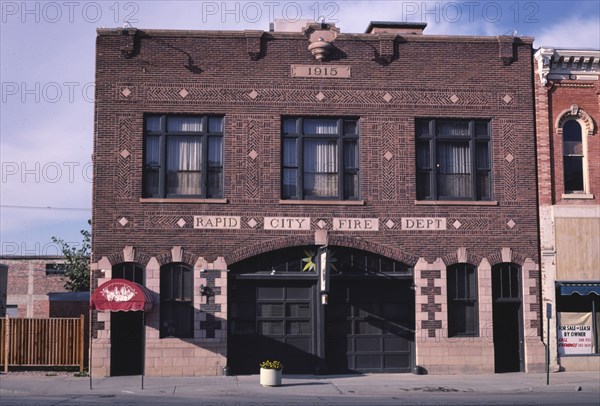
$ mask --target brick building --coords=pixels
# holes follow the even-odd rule
[[[0,263],[7,267],[8,280],[7,299],[7,313],[10,317],[31,318],[45,318],[50,317],[50,307],[49,292],[66,292],[64,273],[64,256],[13,256],[0,256]]]
[[[600,119],[600,50],[556,49],[542,47],[535,54],[535,86],[541,245],[543,285],[543,303],[551,305],[554,310],[550,330],[543,335],[550,338],[551,362],[554,369],[599,371],[600,357],[598,346],[600,323],[600,162],[600,139],[598,135],[598,123]]]
[[[281,31],[277,22],[271,31],[185,31],[118,29],[98,29],[97,46],[92,259],[94,289],[118,277],[146,286],[154,300],[142,326],[142,312],[94,312],[92,374],[207,375],[257,373],[259,361],[276,358],[284,362],[286,373],[369,371],[448,373],[478,373],[543,370],[544,362],[541,327],[536,191],[532,39],[511,37],[430,36],[423,33],[426,24],[373,22],[364,34],[344,33],[332,24],[312,24]],[[95,289],[107,298],[140,291],[131,283],[116,290]]]

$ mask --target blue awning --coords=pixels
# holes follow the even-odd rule
[[[560,290],[560,295],[567,295],[578,294],[583,296],[593,294],[600,296],[600,283],[578,283],[560,282],[557,284]]]

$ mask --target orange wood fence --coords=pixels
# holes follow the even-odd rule
[[[84,337],[85,329],[84,316],[78,318],[48,318],[44,319],[26,318],[8,318],[0,319],[0,365],[4,365],[4,372],[8,371],[9,366],[27,366],[44,367],[69,366],[74,367],[78,366],[81,372],[84,368],[84,352],[85,348]]]

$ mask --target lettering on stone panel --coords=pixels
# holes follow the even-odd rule
[[[379,231],[379,218],[333,218],[333,225],[332,229],[335,231],[353,231],[362,232]]]
[[[197,229],[241,229],[241,217],[237,216],[194,216],[194,228]]]
[[[311,219],[308,217],[264,217],[264,230],[286,230],[290,231],[311,230]]]
[[[327,79],[329,78],[333,79],[338,78],[351,78],[351,70],[350,66],[332,65],[291,65],[291,77],[312,78],[323,78]]]
[[[447,229],[447,218],[402,218],[402,229],[405,230],[432,231],[439,231]]]

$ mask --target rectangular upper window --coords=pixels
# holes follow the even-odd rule
[[[491,200],[491,165],[490,140],[491,129],[490,122],[486,120],[428,119],[419,119],[415,121],[416,141],[417,200]]]
[[[358,120],[351,118],[324,118],[292,117],[283,119],[282,128],[282,199],[297,199],[316,200],[320,199],[339,200],[356,200],[359,196],[359,175]]]
[[[64,275],[66,271],[66,264],[58,263],[46,263],[45,266],[45,274],[48,275]]]
[[[147,115],[145,119],[143,188],[143,197],[150,198],[181,197],[208,198],[221,198],[223,194],[223,131],[224,121],[223,117],[210,116]]]

